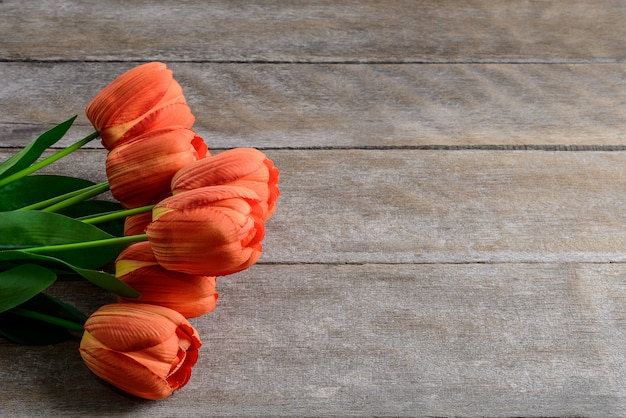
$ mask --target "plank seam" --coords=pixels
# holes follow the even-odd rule
[[[313,146],[291,147],[267,147],[260,146],[255,148],[262,151],[335,151],[339,150],[346,151],[391,151],[395,150],[400,151],[500,151],[535,151],[558,152],[622,152],[626,151],[626,145],[597,145],[589,144],[575,145],[559,144],[555,145],[549,144],[526,145],[522,144],[518,145],[506,145],[486,144],[484,145],[433,145],[387,146],[383,145],[377,146]],[[20,148],[13,145],[0,146],[1,151],[10,151],[19,150]],[[212,147],[211,151],[221,152],[231,148],[226,148]],[[97,148],[83,147],[82,151],[99,150],[102,148]],[[63,149],[63,147],[50,147],[50,150],[54,150]]]
[[[313,151],[338,150],[362,150],[366,151],[403,150],[423,150],[428,151],[432,150],[453,151],[483,150],[494,151],[571,151],[575,152],[594,151],[626,151],[626,145],[563,144],[516,144],[508,145],[504,144],[500,145],[496,144],[479,144],[477,145],[410,145],[404,146],[400,145],[352,146],[319,146],[297,147],[258,147],[258,149],[265,150],[309,150]],[[214,150],[221,150],[217,148],[211,148]]]
[[[422,262],[338,262],[292,262],[288,261],[282,262],[257,262],[256,265],[261,266],[353,266],[372,266],[376,265],[389,266],[406,266],[413,265],[417,266],[424,265],[516,265],[520,264],[529,265],[605,265],[613,264],[620,265],[626,265],[626,261],[532,261],[527,260],[513,261],[444,261]]]
[[[39,63],[43,64],[56,63],[62,64],[81,63],[135,63],[139,64],[149,61],[162,61],[172,64],[245,64],[258,65],[263,64],[286,65],[413,65],[417,64],[424,65],[430,65],[481,64],[485,65],[500,64],[520,65],[589,64],[626,64],[626,57],[618,58],[574,58],[524,59],[511,58],[497,59],[474,59],[476,58],[444,60],[417,58],[418,59],[397,59],[375,60],[362,59],[340,60],[326,59],[306,60],[299,59],[289,60],[231,59],[227,60],[212,59],[204,60],[193,60],[167,59],[163,57],[152,57],[146,60],[126,59],[58,59],[54,58],[44,59],[18,58],[6,58],[0,57],[0,63]]]

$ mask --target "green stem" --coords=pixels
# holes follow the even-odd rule
[[[105,182],[87,188],[82,190],[79,194],[75,195],[51,205],[41,210],[43,212],[55,212],[80,202],[109,190],[109,182]]]
[[[23,207],[16,210],[39,210],[58,203],[70,198],[81,195],[83,194],[100,188],[107,183],[103,183],[94,185],[81,189],[66,193],[62,195],[58,196],[42,201]],[[85,199],[89,197],[92,196],[86,196]]]
[[[149,205],[136,208],[123,210],[95,216],[79,218],[77,219],[89,224],[94,224],[114,220],[124,218],[126,217],[151,211],[155,205]]]
[[[71,321],[48,315],[44,314],[34,311],[16,307],[17,308],[13,308],[8,312],[18,315],[34,319],[63,327],[63,328],[70,329],[76,331],[83,332],[84,328],[82,324]]]
[[[99,136],[99,133],[96,131],[75,143],[40,161],[11,175],[0,180],[0,187],[4,186],[12,182],[28,175],[56,161],[73,152]]]
[[[34,253],[49,253],[57,251],[61,251],[96,248],[106,246],[124,244],[130,244],[135,242],[146,241],[148,236],[145,233],[140,235],[134,235],[122,237],[118,237],[99,240],[88,241],[73,243],[35,247],[19,249],[23,252]]]

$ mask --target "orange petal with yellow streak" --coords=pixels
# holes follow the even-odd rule
[[[264,213],[263,219],[267,220],[274,213],[276,202],[280,193],[278,187],[279,171],[274,165],[261,151],[251,148],[235,148],[207,158],[199,160],[181,169],[172,179],[172,195],[185,191],[201,187],[219,185],[232,185],[250,188],[259,196]]]
[[[247,188],[232,186],[210,186],[191,190],[168,198],[157,204],[153,210],[153,221],[147,228],[148,239],[159,263],[167,269],[186,273],[213,276],[228,274],[241,270],[242,266],[249,266],[258,259],[262,250],[260,243],[264,236],[264,225],[261,219],[262,211],[255,193]]]
[[[193,143],[196,138],[194,131],[183,128],[178,129],[165,129],[149,133],[134,141],[117,146],[109,154],[106,161],[106,171],[112,195],[126,208],[132,208],[156,203],[170,194],[170,187],[171,179],[179,169],[195,161],[198,155]]]

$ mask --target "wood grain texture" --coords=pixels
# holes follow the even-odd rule
[[[194,128],[214,149],[245,146],[283,148],[336,147],[344,148],[375,147],[539,147],[592,149],[596,147],[625,147],[626,143],[626,92],[618,87],[626,76],[626,64],[580,65],[461,65],[334,65],[204,64],[170,63],[197,119]],[[79,113],[75,130],[60,145],[67,145],[74,139],[90,133],[92,129],[83,113],[85,107],[97,93],[117,76],[135,65],[131,63],[0,63],[0,146],[22,146],[53,125]]]
[[[91,374],[77,354],[77,340],[49,347],[21,347],[0,339],[0,416],[192,416],[626,416],[626,247],[624,195],[626,188],[626,95],[622,87],[626,74],[626,5],[621,0],[585,0],[297,1],[89,1],[66,0],[35,2],[0,0],[0,162],[52,125],[80,114],[63,147],[93,130],[81,112],[95,94],[118,75],[141,62],[163,60],[174,70],[197,119],[195,128],[213,151],[240,146],[262,148],[281,170],[281,197],[276,215],[268,222],[264,256],[251,270],[218,279],[219,302],[215,313],[193,320],[205,343],[189,386],[163,402],[143,401],[119,392]],[[94,143],[44,171],[103,181],[105,152]],[[86,283],[55,284],[49,292],[89,313],[114,299]]]
[[[427,416],[620,416],[626,414],[624,336],[626,291],[625,265],[569,264],[512,264],[488,265],[343,265],[255,266],[248,271],[218,280],[219,305],[211,315],[193,321],[205,343],[189,386],[164,402],[139,401],[107,387],[84,367],[73,342],[55,346],[26,349],[0,341],[0,372],[4,394],[15,393],[0,404],[4,415],[31,416],[243,416]],[[55,294],[87,308],[107,301],[94,295],[92,288],[76,283],[54,289]],[[26,390],[32,402],[22,402]]]
[[[607,262],[626,262],[626,214],[621,191],[626,189],[626,152],[463,151],[391,150],[271,150],[266,152],[281,170],[281,196],[277,213],[269,222],[262,263],[382,263]],[[105,150],[87,150],[49,167],[48,172],[72,174],[104,182]]]
[[[118,61],[151,59],[197,61],[378,62],[492,62],[624,61],[626,56],[624,48],[626,9],[623,2],[616,0],[593,1],[573,0],[515,2],[480,0],[459,2],[452,0],[432,2],[428,1],[374,0],[351,2],[321,1],[265,1],[252,3],[240,1],[87,1],[65,0],[52,3],[5,0],[0,5],[0,59],[7,60]]]

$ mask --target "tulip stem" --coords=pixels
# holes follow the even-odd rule
[[[80,218],[77,219],[89,224],[94,224],[123,218],[134,215],[148,212],[152,210],[155,205],[149,205],[136,208],[117,211],[99,215]]]
[[[0,180],[0,187],[4,186],[12,182],[28,175],[39,170],[40,169],[47,166],[80,148],[92,140],[98,137],[99,133],[96,131],[73,144],[36,163]]]
[[[18,315],[45,322],[62,327],[68,329],[76,331],[83,332],[84,328],[82,324],[71,321],[48,315],[44,314],[34,311],[16,307],[17,308],[13,308],[8,312]]]
[[[134,235],[121,237],[117,237],[105,239],[63,244],[36,247],[24,248],[20,249],[21,252],[36,253],[49,253],[57,251],[63,251],[95,248],[114,245],[129,244],[136,242],[147,241],[147,234],[142,234],[140,235]]]
[[[78,191],[79,193],[69,197],[56,203],[42,209],[40,210],[43,212],[55,212],[85,200],[109,190],[109,185],[108,181],[103,183],[97,184]]]
[[[108,183],[102,183],[90,186],[85,188],[66,193],[58,196],[23,207],[16,210],[33,210],[52,211],[50,207],[71,198],[81,196],[81,198],[74,201],[70,204],[78,203],[78,202],[101,193],[108,189]],[[54,210],[61,209],[58,208]]]

